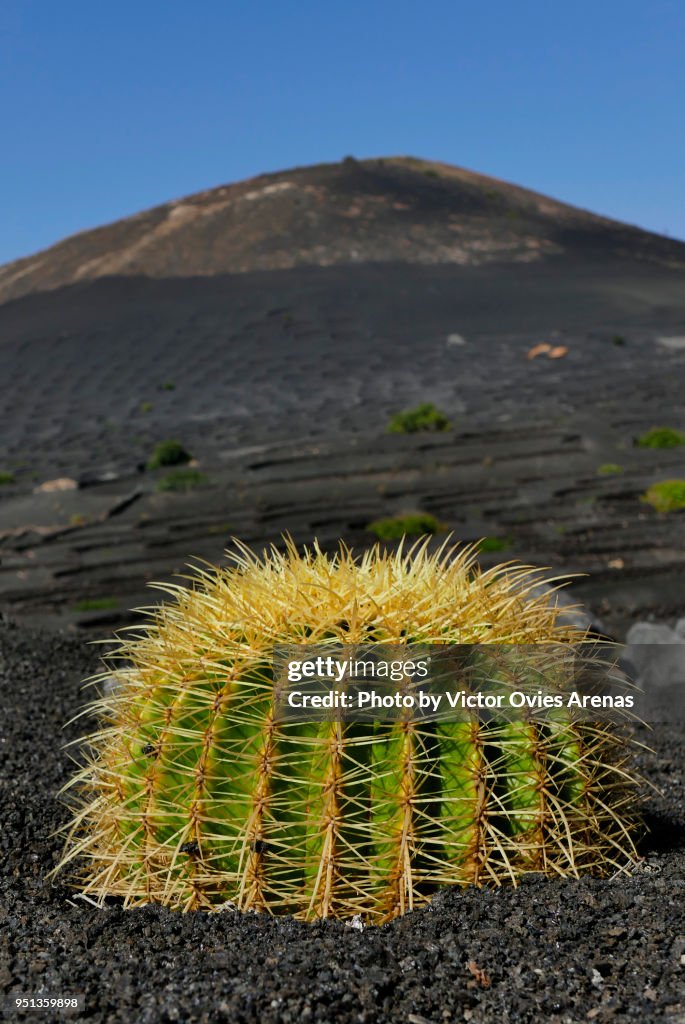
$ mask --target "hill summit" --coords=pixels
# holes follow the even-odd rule
[[[389,262],[395,263],[468,265],[533,262],[566,255],[613,259],[629,258],[685,268],[685,244],[609,220],[499,180],[442,163],[404,157],[357,160],[349,156],[340,162],[292,169],[210,189],[159,206],[108,225],[76,234],[40,253],[0,266],[0,302],[37,292],[107,276],[192,277],[312,266]]]

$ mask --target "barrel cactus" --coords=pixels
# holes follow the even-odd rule
[[[554,599],[533,587],[539,580],[528,567],[512,565],[480,570],[474,548],[429,550],[427,543],[390,553],[377,547],[358,558],[343,545],[335,555],[288,546],[259,556],[240,545],[228,569],[197,569],[190,585],[164,585],[174,598],[150,612],[147,624],[119,643],[114,665],[115,684],[91,706],[100,720],[85,749],[85,760],[69,787],[78,802],[62,864],[79,863],[78,884],[91,897],[121,896],[126,907],[155,902],[183,910],[235,908],[311,918],[333,916],[381,923],[428,901],[438,885],[515,883],[527,871],[559,876],[626,871],[636,861],[637,791],[622,734],[605,722],[504,722],[475,716],[467,721],[282,721],[274,712],[272,651],[279,644],[429,643],[442,645],[579,643],[585,634],[561,622]]]

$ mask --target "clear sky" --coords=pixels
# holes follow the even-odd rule
[[[234,0],[2,0],[0,7],[0,262],[30,253],[68,235],[185,194],[266,171],[341,158],[405,154],[446,161],[512,181],[594,211],[685,239],[685,0]]]

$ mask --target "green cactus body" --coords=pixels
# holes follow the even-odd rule
[[[516,644],[576,643],[584,637],[558,623],[554,604],[525,592],[529,571],[519,566],[480,572],[472,549],[428,554],[424,545],[390,555],[375,549],[358,560],[344,548],[333,558],[316,549],[300,554],[292,547],[261,560],[244,549],[234,569],[202,572],[192,589],[174,588],[175,600],[159,608],[144,633],[120,647],[130,666],[116,670],[120,685],[94,706],[103,723],[91,739],[87,764],[73,781],[82,804],[70,827],[65,862],[80,860],[82,890],[97,897],[121,896],[128,907],[155,901],[182,909],[234,907],[310,918],[334,916],[382,922],[421,904],[442,884],[513,884],[527,870],[562,876],[625,870],[635,861],[636,796],[621,735],[604,723],[572,722],[564,711],[543,721],[467,720],[342,722],[281,721],[275,716],[271,654],[275,644],[364,642],[475,645],[470,670],[516,681],[532,668],[516,655]],[[511,657],[494,662],[483,656],[483,642],[510,644]]]

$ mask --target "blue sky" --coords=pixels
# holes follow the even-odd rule
[[[0,262],[33,252],[69,234],[188,193],[269,170],[342,158],[402,154],[442,160],[509,180],[594,211],[685,239],[685,3],[681,0],[468,0],[348,0],[344,3],[327,0],[118,0],[109,4],[91,0],[2,0],[0,7],[0,108],[3,112],[0,169]]]

